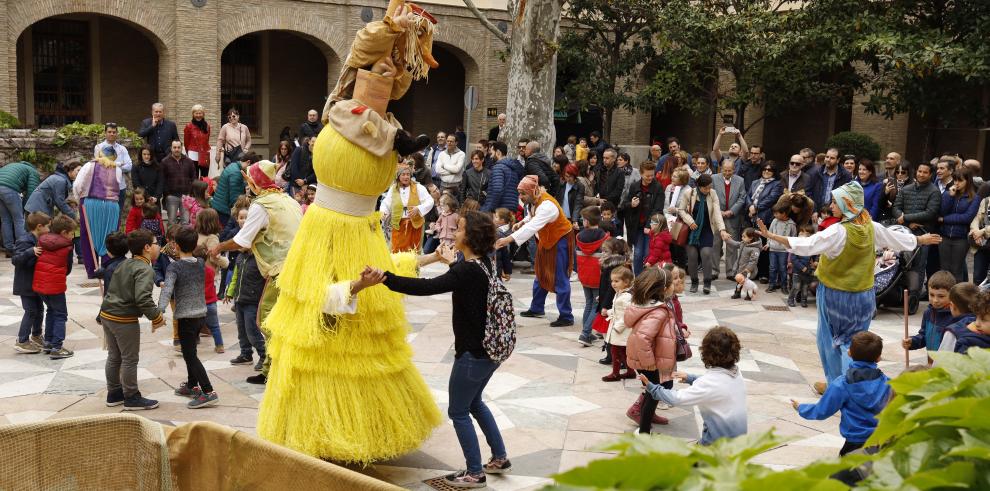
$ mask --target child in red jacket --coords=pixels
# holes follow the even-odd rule
[[[581,211],[583,226],[576,239],[577,255],[576,259],[578,277],[582,285],[585,297],[585,307],[582,322],[582,331],[577,341],[585,346],[592,346],[594,339],[592,332],[592,324],[598,312],[597,301],[601,279],[601,266],[599,258],[602,254],[602,245],[611,237],[608,233],[599,228],[601,217],[600,209],[595,206],[588,206]]]
[[[668,228],[666,219],[664,213],[656,213],[650,219],[650,229],[649,254],[645,261],[645,266],[661,265],[672,262],[670,248],[672,240],[672,236]]]
[[[36,262],[32,286],[33,290],[39,295],[47,310],[44,334],[44,352],[50,354],[51,359],[61,359],[73,356],[73,351],[63,348],[63,342],[66,334],[67,310],[65,293],[67,289],[66,277],[71,271],[74,232],[77,228],[77,222],[67,215],[60,215],[52,220],[49,233],[39,236],[38,245],[42,251]]]
[[[194,257],[202,259],[206,262],[204,277],[204,289],[207,312],[205,319],[205,324],[214,339],[215,345],[214,351],[217,353],[223,353],[225,352],[217,309],[218,296],[216,288],[216,271],[209,261],[208,250],[205,246],[201,245],[194,251]]]
[[[125,224],[125,233],[129,233],[140,228],[143,220],[144,219],[143,208],[146,202],[146,193],[144,189],[139,186],[132,191],[132,203]]]

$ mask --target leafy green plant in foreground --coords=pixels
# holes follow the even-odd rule
[[[990,350],[971,349],[968,355],[935,353],[937,368],[903,374],[890,382],[896,395],[880,415],[878,426],[868,445],[883,444],[882,450],[875,455],[849,454],[844,457],[819,461],[800,468],[776,471],[750,461],[759,454],[787,443],[789,439],[774,434],[772,430],[719,441],[707,447],[688,443],[680,439],[662,435],[624,435],[602,450],[619,452],[615,457],[596,461],[554,476],[556,484],[547,488],[561,490],[607,489],[739,490],[744,491],[825,491],[850,489],[844,484],[828,477],[834,473],[862,465],[873,470],[854,490],[990,489],[990,354]]]

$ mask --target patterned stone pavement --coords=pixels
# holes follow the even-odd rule
[[[599,447],[635,426],[623,414],[639,392],[638,381],[603,383],[599,378],[609,370],[598,363],[601,347],[585,348],[575,342],[579,328],[553,329],[547,324],[558,316],[550,299],[545,320],[517,317],[519,341],[515,353],[495,374],[484,395],[500,426],[514,467],[512,475],[489,478],[489,487],[499,490],[531,489],[549,482],[550,475],[606,456]],[[730,299],[732,284],[719,279],[711,296],[689,295],[682,298],[686,321],[694,335],[688,340],[695,346],[709,328],[719,323],[734,329],[744,347],[740,366],[747,384],[750,432],[772,427],[796,440],[757,457],[757,462],[782,469],[836,454],[844,441],[838,434],[838,417],[823,421],[803,421],[788,404],[790,397],[806,403],[817,399],[809,384],[822,378],[814,338],[816,319],[814,305],[787,310],[781,295],[763,293],[753,302]],[[69,278],[67,347],[77,352],[73,358],[53,361],[42,355],[16,354],[13,349],[21,313],[19,298],[11,296],[13,267],[7,262],[0,263],[0,424],[15,423],[121,411],[103,406],[105,391],[102,330],[96,323],[101,291],[77,267]],[[231,366],[228,361],[238,353],[233,312],[221,305],[221,322],[227,353],[214,354],[210,338],[203,338],[200,354],[220,397],[220,406],[197,411],[185,409],[185,400],[171,394],[186,373],[180,357],[174,356],[167,328],[151,334],[148,322],[143,321],[139,382],[144,395],[161,401],[161,408],[137,414],[173,425],[195,420],[212,420],[254,434],[258,406],[265,388],[244,383],[244,378],[254,373],[250,366]],[[406,303],[415,363],[428,383],[442,412],[447,406],[446,384],[453,358],[449,294],[407,299]],[[410,489],[431,489],[423,481],[465,465],[450,421],[439,426],[421,449],[400,458],[358,470]],[[904,368],[904,355],[898,344],[904,328],[898,312],[881,312],[871,329],[885,339],[884,370],[893,377]],[[671,422],[654,430],[691,441],[699,437],[700,417],[696,410],[673,408],[662,412]],[[516,274],[509,284],[519,311],[529,306],[533,276]],[[696,345],[694,358],[680,365],[681,371],[703,372]],[[579,319],[584,297],[574,276],[573,307]],[[423,275],[438,275],[444,266],[433,265]],[[924,363],[924,353],[914,351],[911,362]],[[920,313],[911,320],[912,331],[920,324]],[[483,459],[489,450],[482,442]]]

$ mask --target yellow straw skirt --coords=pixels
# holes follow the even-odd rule
[[[272,335],[267,348],[273,362],[259,414],[258,434],[265,439],[318,458],[363,464],[395,457],[419,448],[441,421],[441,415],[426,384],[412,362],[412,350],[405,338],[409,329],[404,313],[401,296],[380,285],[359,292],[356,315],[327,316],[321,310],[328,284],[356,279],[366,265],[409,276],[415,275],[415,255],[407,254],[391,255],[385,242],[378,212],[362,217],[346,215],[313,204],[305,214],[278,279],[281,295],[265,323]],[[330,128],[323,130],[317,144],[317,171],[320,178],[319,161],[331,132],[336,139],[339,135]]]

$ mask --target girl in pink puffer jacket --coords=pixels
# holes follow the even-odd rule
[[[672,374],[676,369],[676,333],[677,325],[673,314],[665,303],[672,292],[673,277],[669,271],[661,268],[645,269],[635,280],[632,289],[632,304],[625,309],[624,322],[633,330],[627,342],[626,357],[627,366],[646,376],[651,382],[669,389],[673,386]],[[639,433],[649,434],[653,423],[667,424],[666,418],[654,415],[658,402],[645,391],[627,412],[627,416],[640,424]]]

